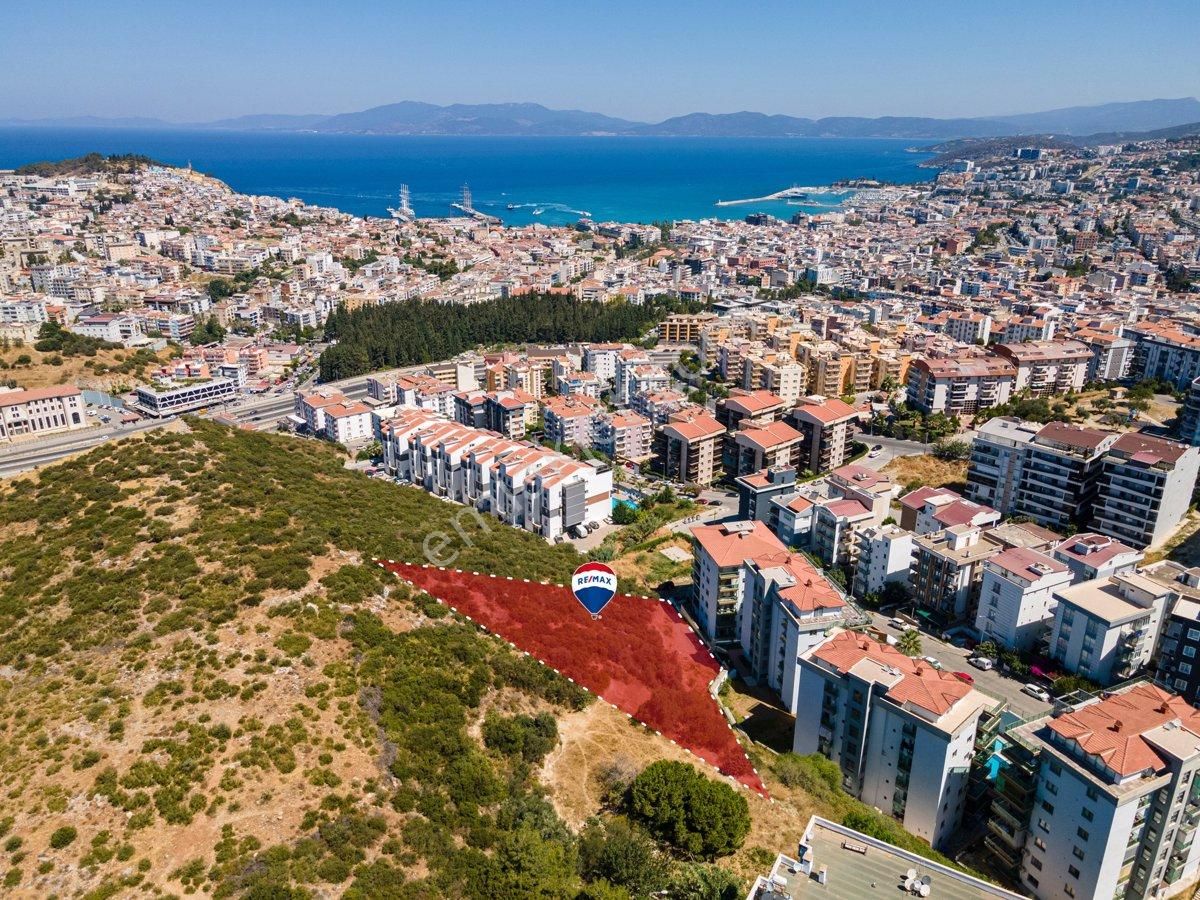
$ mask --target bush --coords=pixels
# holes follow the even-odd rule
[[[63,826],[54,831],[51,836],[49,841],[50,847],[57,849],[61,849],[71,844],[77,838],[77,830],[71,826]]]
[[[674,761],[657,761],[643,770],[630,786],[627,807],[632,818],[646,826],[652,834],[689,856],[709,859],[730,854],[742,845],[751,825],[747,801],[732,788],[704,777],[691,765]]]
[[[645,833],[632,827],[626,820],[618,818],[604,823],[593,820],[581,833],[579,843],[580,873],[589,881],[603,880],[626,889],[633,896],[646,896],[662,890],[668,882],[669,864]]]
[[[538,763],[557,743],[558,737],[556,720],[551,714],[543,712],[535,716],[519,715],[508,717],[489,715],[482,726],[485,745],[506,755],[519,756],[529,763]]]

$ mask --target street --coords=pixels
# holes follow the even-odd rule
[[[921,631],[922,655],[934,657],[948,672],[967,672],[974,680],[974,687],[983,693],[1006,702],[1010,710],[1021,718],[1048,713],[1052,709],[1050,705],[1021,692],[1024,682],[1002,674],[998,669],[984,671],[969,665],[966,661],[971,652],[947,643],[925,631]],[[882,632],[898,638],[901,631],[887,624],[890,616],[875,612],[869,612],[873,626]]]
[[[143,420],[129,425],[107,424],[97,424],[89,428],[71,432],[55,434],[44,438],[16,442],[0,447],[0,477],[11,477],[96,446],[110,440],[163,426],[173,420]]]

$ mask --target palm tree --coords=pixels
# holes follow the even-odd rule
[[[916,657],[921,655],[922,649],[921,637],[919,632],[915,629],[909,629],[902,633],[897,642],[897,648],[908,657]]]

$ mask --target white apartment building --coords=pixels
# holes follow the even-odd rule
[[[1007,515],[1016,503],[1016,489],[1021,481],[1021,469],[1028,454],[1027,447],[1042,427],[1040,423],[1027,422],[1014,417],[994,417],[976,428],[976,435],[972,442],[965,496],[973,501],[988,505]]]
[[[81,392],[78,387],[64,385],[30,390],[0,388],[0,440],[10,441],[15,438],[85,428],[88,424]]]
[[[989,826],[997,833],[1004,833],[1010,849],[998,856],[1006,866],[1016,862],[1022,888],[1038,900],[1067,900],[1190,896],[1200,869],[1200,842],[1194,840],[1200,814],[1200,711],[1158,687],[1143,681],[1112,694],[1091,699],[1063,713],[1020,725],[1006,736],[1009,746],[1002,754],[1019,764],[1000,770],[1032,793],[1024,810],[1004,795],[993,801]]]
[[[597,418],[602,408],[596,399],[583,395],[563,395],[550,398],[543,404],[544,438],[554,444],[590,448],[595,444]]]
[[[528,530],[551,540],[580,527],[598,524],[611,514],[612,467],[599,461],[580,461],[548,449],[513,440],[488,431],[448,421],[422,409],[400,408],[395,418],[382,427],[385,465],[399,478],[432,493],[491,513],[507,524]]]
[[[596,417],[595,448],[617,461],[645,462],[652,454],[653,428],[649,419],[634,412],[614,413],[603,412]]]
[[[583,356],[583,366],[585,371],[593,373],[601,382],[610,383],[615,379],[618,354],[626,347],[621,344],[590,344],[584,347]]]
[[[906,829],[940,848],[960,825],[967,798],[968,779],[979,717],[997,703],[951,675],[861,634],[835,629],[828,639],[800,656],[794,751],[799,754],[820,753],[840,765],[845,789],[862,801],[896,817]]]
[[[333,442],[348,446],[360,445],[370,442],[374,436],[372,422],[371,408],[361,402],[352,402],[348,404],[336,404],[324,408],[325,437]]]
[[[858,554],[853,576],[852,593],[854,597],[861,598],[871,594],[879,594],[887,583],[907,583],[913,553],[913,537],[910,532],[894,524],[865,527],[857,532]]]
[[[975,626],[984,639],[991,640],[1003,647],[1024,652],[1032,650],[1052,622],[1057,602],[1054,597],[1054,591],[1071,583],[1073,572],[1063,563],[1038,551],[1014,546],[984,560],[979,600]]]
[[[653,365],[646,351],[639,349],[620,350],[616,355],[614,370],[614,392],[615,400],[618,405],[628,405],[635,394],[652,392],[644,390],[639,391],[635,381],[648,378],[657,370],[665,379],[666,373],[661,368]],[[669,385],[669,378],[660,384],[657,390],[665,390]]]
[[[1171,588],[1131,570],[1099,580],[1062,587],[1055,591],[1056,607],[1048,654],[1068,671],[1079,674],[1101,685],[1112,684],[1127,679],[1149,664],[1157,644],[1162,624],[1174,593]]]
[[[1089,347],[1081,342],[1070,340],[1055,341],[1047,340],[1021,343],[1001,344],[994,349],[997,354],[1011,361],[1016,370],[1015,378],[1012,389],[1013,393],[1028,391],[1031,396],[1049,396],[1081,391],[1086,381],[1088,368],[1092,360],[1092,353]]]

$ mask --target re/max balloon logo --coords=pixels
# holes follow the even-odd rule
[[[617,576],[612,569],[601,563],[591,562],[582,565],[576,569],[572,577],[572,593],[594,618],[598,618],[602,610],[615,596],[617,584]]]

